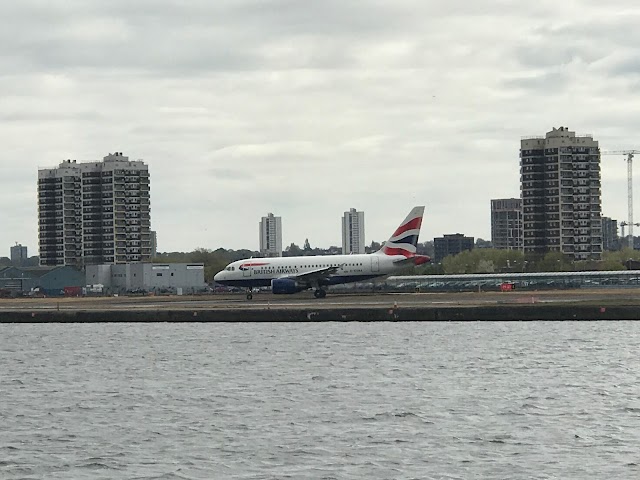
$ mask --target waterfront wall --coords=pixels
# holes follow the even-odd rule
[[[640,306],[611,306],[605,307],[557,305],[499,305],[493,306],[459,307],[382,308],[324,308],[320,309],[306,308],[302,309],[280,308],[259,309],[251,308],[244,309],[240,308],[201,310],[172,310],[168,309],[154,310],[115,310],[33,311],[26,310],[0,312],[0,323],[46,323],[149,322],[308,322],[331,321],[525,321],[598,320],[640,320]]]

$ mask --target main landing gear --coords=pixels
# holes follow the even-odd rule
[[[246,299],[248,300],[252,300],[253,296],[252,293],[252,289],[248,289],[246,295]]]
[[[325,298],[326,296],[326,291],[320,288],[319,288],[315,290],[314,293],[315,298]]]

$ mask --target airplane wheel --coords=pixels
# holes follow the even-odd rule
[[[247,293],[246,297],[248,301],[249,300],[252,300],[253,296],[252,293]]]
[[[316,291],[315,289],[314,296],[317,298],[322,298],[326,297],[326,291],[322,289],[317,289]]]

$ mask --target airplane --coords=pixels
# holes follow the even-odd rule
[[[272,294],[292,294],[313,288],[315,298],[325,298],[327,286],[362,281],[388,275],[409,265],[420,265],[430,261],[429,256],[416,254],[416,248],[425,206],[415,206],[378,252],[369,254],[252,258],[232,262],[214,276],[214,281],[222,285],[247,288],[247,299],[251,300],[253,287],[271,287]]]

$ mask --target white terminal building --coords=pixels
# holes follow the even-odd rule
[[[150,179],[147,165],[141,160],[132,161],[120,152],[106,155],[102,161],[78,163],[74,160],[65,160],[56,168],[38,169],[39,252],[41,266],[69,265],[79,267],[94,264],[114,264],[132,262],[147,262],[151,260],[150,215]]]
[[[342,219],[342,254],[365,254],[365,237],[364,212],[351,208],[348,212],[344,212]]]
[[[204,278],[204,264],[200,263],[189,264],[185,263],[130,263],[128,264],[114,264],[90,265],[86,267],[86,283],[88,287],[99,286],[102,293],[111,294],[120,294],[130,292],[168,293],[187,294],[197,293],[203,290],[206,286]]]
[[[282,226],[281,217],[275,217],[271,212],[266,217],[262,217],[259,223],[260,254],[265,257],[282,257]]]

